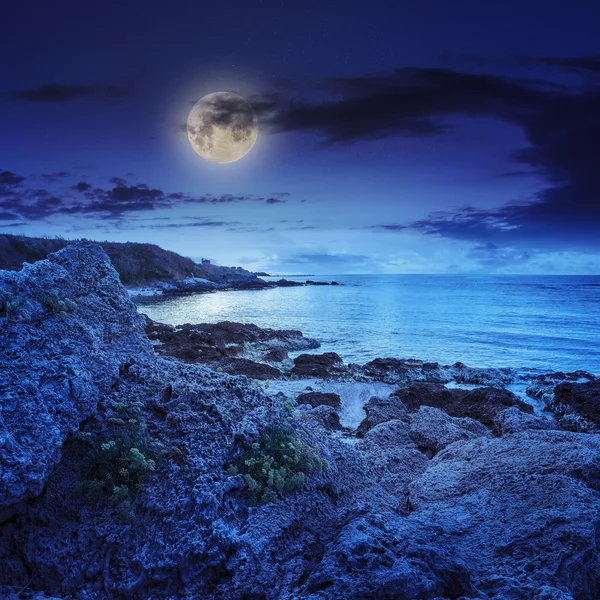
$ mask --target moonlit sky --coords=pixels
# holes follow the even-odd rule
[[[542,2],[538,0],[371,2],[191,1],[36,2],[3,6],[2,77],[0,84],[0,232],[155,243],[185,255],[279,273],[600,273],[600,5],[590,0]],[[192,150],[183,128],[190,108],[200,97],[222,89],[247,96],[259,116],[259,138],[253,150],[239,162],[221,166],[204,161]]]

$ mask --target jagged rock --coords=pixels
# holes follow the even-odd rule
[[[554,394],[554,388],[560,383],[566,382],[581,383],[588,381],[593,381],[596,377],[585,371],[576,371],[568,373],[558,372],[540,374],[533,376],[526,390],[527,395],[537,400],[544,402],[549,408],[553,408]]]
[[[340,418],[334,407],[323,404],[313,407],[313,410],[306,412],[310,417],[314,419],[328,431],[340,431],[343,429],[340,422]]]
[[[276,368],[269,365],[242,358],[228,358],[220,361],[219,366],[223,371],[231,375],[243,375],[251,379],[266,380],[276,379],[281,377],[281,372]]]
[[[554,393],[554,408],[563,407],[563,411],[567,411],[572,412],[592,423],[597,427],[600,426],[600,380],[594,380],[583,383],[562,383],[556,386]]]
[[[499,435],[505,435],[530,430],[547,430],[558,429],[558,424],[550,419],[523,412],[515,406],[501,411],[496,415],[493,425],[493,430]]]
[[[339,395],[335,393],[313,392],[307,392],[297,396],[296,401],[300,404],[310,404],[313,408],[322,405],[327,405],[336,408],[340,408],[341,404],[341,399]]]
[[[101,396],[108,392],[119,376],[120,368],[133,359],[151,354],[151,347],[144,333],[144,319],[139,315],[106,255],[98,245],[83,243],[69,246],[45,260],[28,265],[18,272],[0,271],[0,295],[16,299],[17,306],[0,320],[0,371],[2,375],[0,385],[0,508],[40,493],[48,474],[60,459],[60,449],[68,434],[77,430],[81,422],[93,413]]]
[[[288,352],[284,347],[277,346],[268,351],[263,357],[263,360],[267,361],[272,362],[280,363],[288,358]]]
[[[281,279],[275,282],[276,287],[296,287],[303,286],[304,284],[300,282],[293,281],[284,279]]]
[[[515,374],[514,370],[507,368],[502,369],[492,368],[477,368],[469,367],[458,361],[450,367],[453,379],[459,383],[484,386],[501,387],[513,382],[515,378]]]
[[[294,366],[291,373],[299,377],[313,377],[325,379],[333,376],[342,372],[344,368],[343,361],[337,353],[333,352],[329,352],[322,354],[302,354],[294,359]]]
[[[405,508],[403,504],[409,483],[428,468],[429,458],[419,447],[411,435],[410,428],[407,422],[398,420],[391,420],[380,424],[369,430],[356,447],[368,455],[369,469],[371,475],[390,495],[397,503],[395,508],[402,512]]]
[[[252,360],[274,360],[263,355],[268,351],[270,356],[284,356],[283,361],[287,356],[287,351],[298,351],[319,347],[319,341],[306,337],[298,330],[282,330],[264,329],[252,324],[244,324],[226,321],[217,323],[187,324],[176,327],[167,326],[148,320],[146,330],[150,339],[161,344],[155,347],[158,353],[190,362],[199,362],[219,366],[226,370],[225,365],[218,364],[222,360],[233,357],[245,358]]]
[[[500,438],[480,438],[450,445],[433,459],[430,466],[411,486],[409,501],[412,511],[407,520],[416,530],[424,531],[427,526],[436,527],[435,544],[437,548],[451,548],[455,559],[468,566],[471,577],[481,592],[491,598],[597,598],[599,593],[597,534],[599,523],[598,467],[600,456],[600,437],[559,431],[527,431]]]
[[[414,411],[423,405],[439,408],[452,417],[469,417],[479,421],[488,427],[492,427],[496,416],[500,411],[511,406],[515,406],[524,412],[533,413],[533,407],[517,398],[518,397],[508,390],[489,387],[470,390],[458,389],[449,389],[441,385],[421,383],[416,383],[407,388],[400,389],[393,393],[392,397],[402,402],[409,411]]]
[[[491,431],[481,423],[470,418],[462,418],[452,417],[439,409],[427,406],[420,406],[419,410],[410,416],[410,436],[420,449],[432,451],[430,455],[434,455],[447,446],[457,441],[473,439],[479,437],[491,437]]]
[[[378,424],[393,420],[400,420],[408,422],[408,411],[402,402],[393,397],[383,398],[377,397],[373,397],[363,406],[366,416],[360,424],[356,431],[356,435],[360,437],[364,436],[367,432]]]
[[[448,367],[441,367],[436,363],[429,363],[414,359],[377,358],[362,366],[362,370],[365,376],[384,382],[395,384],[404,384],[408,382],[421,381],[427,381],[441,383],[446,383],[452,381],[453,376]]]

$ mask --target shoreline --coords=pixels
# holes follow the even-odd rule
[[[364,416],[364,408],[372,396],[389,395],[395,390],[422,383],[442,386],[448,390],[472,391],[477,389],[492,388],[504,390],[510,394],[514,403],[523,402],[529,405],[535,414],[549,420],[563,418],[554,401],[555,389],[562,384],[583,385],[600,380],[597,376],[586,371],[561,372],[528,368],[471,367],[458,362],[448,366],[412,358],[404,359],[384,357],[376,358],[364,364],[346,363],[336,352],[312,353],[320,348],[320,342],[312,338],[306,338],[300,330],[277,330],[228,321],[174,326],[154,322],[145,315],[147,332],[157,353],[190,363],[199,363],[229,374],[246,376],[269,393],[278,393],[295,398],[306,392],[339,395],[339,418],[345,427],[356,430]],[[594,426],[585,422],[586,414],[578,414],[584,430]]]
[[[600,559],[596,523],[600,508],[597,475],[600,462],[600,380],[585,372],[535,374],[383,357],[360,365],[346,364],[336,352],[319,352],[319,342],[294,329],[278,330],[231,322],[170,326],[142,317],[102,248],[80,242],[16,272],[0,271],[0,366],[2,381],[0,524],[0,596],[12,598],[28,587],[42,597],[99,600],[107,597],[172,598],[309,598],[390,597],[398,589],[408,590],[405,597],[528,597],[541,586],[548,597],[596,598]],[[508,388],[527,381],[526,395],[548,410],[542,416]],[[271,594],[274,575],[280,586]]]

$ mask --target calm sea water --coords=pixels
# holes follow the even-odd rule
[[[450,364],[459,360],[471,366],[504,366],[548,370],[587,370],[600,376],[600,276],[456,276],[396,275],[329,275],[318,279],[335,280],[345,285],[280,288],[261,291],[217,292],[212,294],[137,299],[140,310],[155,320],[172,324],[211,322],[229,320],[256,324],[262,327],[300,329],[306,336],[315,337],[322,343],[322,351],[337,351],[346,361],[362,363],[377,357],[417,358]]]

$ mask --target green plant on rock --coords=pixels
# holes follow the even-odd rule
[[[157,453],[144,428],[140,426],[130,426],[103,443],[88,437],[85,442],[87,450],[80,471],[79,479],[73,488],[73,494],[84,499],[87,504],[94,505],[103,497],[107,498],[111,505],[121,507],[126,501],[131,507],[133,497],[142,484],[146,482],[150,474],[156,469]]]
[[[313,449],[306,445],[296,436],[279,425],[269,425],[263,432],[258,442],[255,443],[232,464],[227,467],[227,472],[231,475],[241,474],[244,478],[246,494],[250,505],[275,501],[285,492],[290,492],[303,487],[309,474],[321,470],[323,464]]]
[[[68,298],[64,298],[62,294],[56,290],[55,290],[44,295],[41,300],[44,308],[50,312],[55,312],[72,313],[77,307],[77,302]]]
[[[20,304],[20,298],[15,294],[6,292],[8,293],[0,293],[0,317],[5,316],[3,317],[9,318],[16,312]]]
[[[41,302],[45,309],[51,312],[73,313],[77,307],[77,303],[71,299],[65,298],[58,291],[54,290],[54,291],[47,293],[42,297]]]

